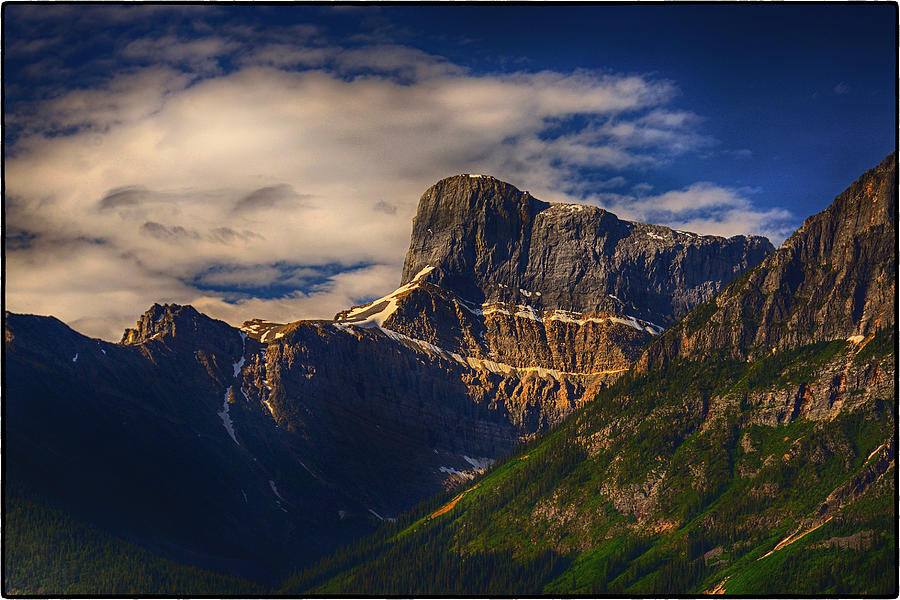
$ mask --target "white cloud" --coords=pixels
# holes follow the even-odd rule
[[[759,210],[748,197],[757,191],[745,188],[739,189],[721,186],[710,182],[697,182],[681,190],[673,190],[654,195],[646,195],[653,187],[639,184],[633,187],[634,195],[605,193],[593,196],[590,201],[611,211],[624,219],[661,224],[677,229],[699,233],[726,236],[749,234],[764,235],[777,245],[793,230],[793,216],[789,211],[782,209]]]
[[[189,42],[177,37],[145,38],[125,48],[132,58],[160,56],[179,69],[156,65],[113,75],[104,85],[61,94],[18,122],[27,124],[6,162],[8,225],[23,233],[15,248],[8,248],[8,309],[56,315],[87,333],[115,340],[153,301],[187,303],[234,324],[255,317],[284,321],[330,316],[360,299],[387,292],[397,285],[418,198],[436,179],[460,172],[488,172],[546,200],[577,201],[584,198],[573,181],[579,167],[618,169],[655,164],[657,154],[682,152],[698,144],[694,114],[664,108],[676,92],[673,83],[634,75],[542,72],[476,76],[442,58],[410,48],[385,44],[349,50],[315,43],[286,45],[286,40],[235,50],[233,26],[228,40],[213,34]],[[677,216],[679,207],[701,200],[711,207],[745,212],[753,209],[710,186],[663,194],[655,200]],[[230,298],[207,290],[219,286],[242,288],[242,284],[296,283],[299,290],[282,298]],[[546,136],[549,126],[577,115],[590,117],[592,125],[566,135]],[[313,288],[304,285],[304,266],[337,265],[338,274]],[[232,51],[242,69],[214,76],[213,60]],[[619,196],[621,209],[638,215],[647,200]],[[728,229],[734,216],[720,210],[718,221],[700,225]],[[628,183],[619,175],[602,181],[598,189],[611,189]],[[312,40],[316,30],[299,31],[300,38]],[[288,70],[299,65],[319,70]]]
[[[129,43],[120,51],[123,58],[155,64],[161,62],[174,65],[182,65],[199,72],[214,72],[219,70],[217,59],[234,50],[237,46],[237,42],[216,36],[192,39],[180,39],[172,34],[155,38],[140,38]]]

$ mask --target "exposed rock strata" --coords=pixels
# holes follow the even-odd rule
[[[641,367],[647,369],[674,360],[718,351],[735,358],[754,358],[778,349],[790,348],[821,341],[867,337],[878,329],[894,324],[896,274],[896,155],[890,155],[877,167],[865,173],[824,211],[808,218],[800,229],[758,267],[734,282],[710,303],[699,308],[649,348],[641,361]]]
[[[414,222],[410,247],[406,257],[401,284],[409,283],[424,267],[436,267],[433,281],[473,302],[528,304],[537,309],[559,309],[580,312],[600,311],[633,315],[664,327],[701,302],[707,301],[727,282],[758,263],[774,250],[766,238],[739,235],[728,239],[676,231],[664,227],[620,220],[613,214],[597,207],[546,203],[493,177],[460,175],[439,181],[422,195]]]

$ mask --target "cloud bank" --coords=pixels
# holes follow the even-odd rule
[[[153,301],[186,303],[235,325],[254,316],[277,321],[327,317],[357,302],[389,292],[398,282],[418,197],[435,180],[460,172],[490,173],[546,200],[600,204],[621,215],[716,234],[763,233],[780,240],[787,212],[754,210],[750,192],[703,183],[647,197],[639,186],[629,195],[611,190],[638,185],[619,174],[625,169],[649,169],[672,156],[704,148],[715,142],[699,133],[699,116],[670,106],[678,91],[674,83],[645,75],[551,71],[481,74],[411,47],[380,42],[351,46],[324,39],[314,25],[268,31],[265,43],[251,43],[260,32],[238,27],[192,37],[157,32],[120,44],[118,58],[124,62],[106,78],[77,89],[60,90],[35,105],[9,114],[18,134],[6,159],[7,305],[13,311],[55,315],[86,334],[116,340]],[[601,178],[582,177],[586,170],[604,174]],[[35,52],[39,39],[20,52]]]

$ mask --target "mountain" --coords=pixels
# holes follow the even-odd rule
[[[405,260],[401,284],[409,283],[423,268],[436,267],[436,282],[474,302],[527,304],[537,309],[558,309],[580,313],[600,311],[628,314],[665,327],[695,306],[710,299],[726,283],[758,263],[774,250],[767,239],[756,236],[737,236],[727,239],[715,236],[701,236],[660,226],[620,220],[612,213],[590,205],[545,203],[509,184],[487,175],[460,175],[441,180],[423,194],[414,220],[411,244]]]
[[[5,314],[5,486],[8,511],[23,498],[51,512],[62,510],[92,530],[110,531],[122,542],[133,543],[183,564],[265,580],[284,567],[284,556],[314,558],[371,528],[365,507],[302,467],[306,455],[315,453],[275,428],[271,418],[241,394],[239,370],[262,347],[225,323],[208,318],[190,307],[154,305],[117,345],[82,336],[54,318]]]
[[[638,365],[553,429],[546,431],[469,483],[442,494],[369,537],[287,580],[281,591],[288,594],[575,594],[660,595],[700,593],[866,595],[896,596],[898,592],[896,521],[896,225],[896,155],[859,179],[824,212],[812,217],[777,251],[710,301],[697,307],[646,348]]]
[[[746,273],[688,319],[672,329],[642,357],[641,368],[649,368],[676,359],[718,351],[738,359],[755,358],[778,350],[834,339],[852,339],[857,344],[894,321],[896,285],[896,248],[891,241],[896,230],[896,155],[890,155],[879,165],[864,174],[824,211],[809,218],[776,252],[760,265]]]
[[[700,236],[622,220],[601,209],[544,203],[494,178],[459,176],[440,181],[421,198],[400,288],[383,297],[339,313],[332,319],[281,324],[252,319],[238,329],[205,316],[188,306],[153,305],[116,345],[86,338],[51,317],[5,314],[7,466],[9,504],[24,507],[15,514],[62,514],[109,548],[142,548],[164,561],[243,578],[228,590],[270,586],[292,567],[306,565],[397,517],[424,499],[465,484],[523,442],[541,445],[571,427],[569,415],[633,380],[616,383],[667,325],[773,253],[764,238]],[[24,564],[44,564],[48,551],[35,527],[18,528],[16,547],[34,548]],[[678,435],[682,409],[670,408],[669,435]],[[24,578],[3,585],[35,593]],[[633,435],[638,420],[612,424]],[[110,593],[133,593],[134,587],[103,588]],[[61,583],[49,593],[77,590]],[[560,458],[576,456],[563,446]]]

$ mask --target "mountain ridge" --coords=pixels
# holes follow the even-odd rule
[[[639,365],[643,370],[694,353],[721,351],[735,358],[757,357],[765,353],[806,343],[860,337],[860,342],[891,321],[896,311],[895,252],[885,241],[896,237],[896,154],[891,154],[877,166],[862,175],[823,211],[807,218],[799,229],[757,267],[735,281],[699,312],[667,331],[662,340],[642,356]]]
[[[611,212],[589,205],[548,203],[490,176],[456,175],[441,180],[427,190],[420,199],[400,283],[407,284],[424,268],[435,267],[436,283],[453,290],[469,301],[529,304],[539,309],[557,309],[578,312],[625,312],[665,327],[698,303],[708,300],[723,284],[759,262],[774,249],[767,239],[757,236],[701,236],[660,226],[621,220]]]

